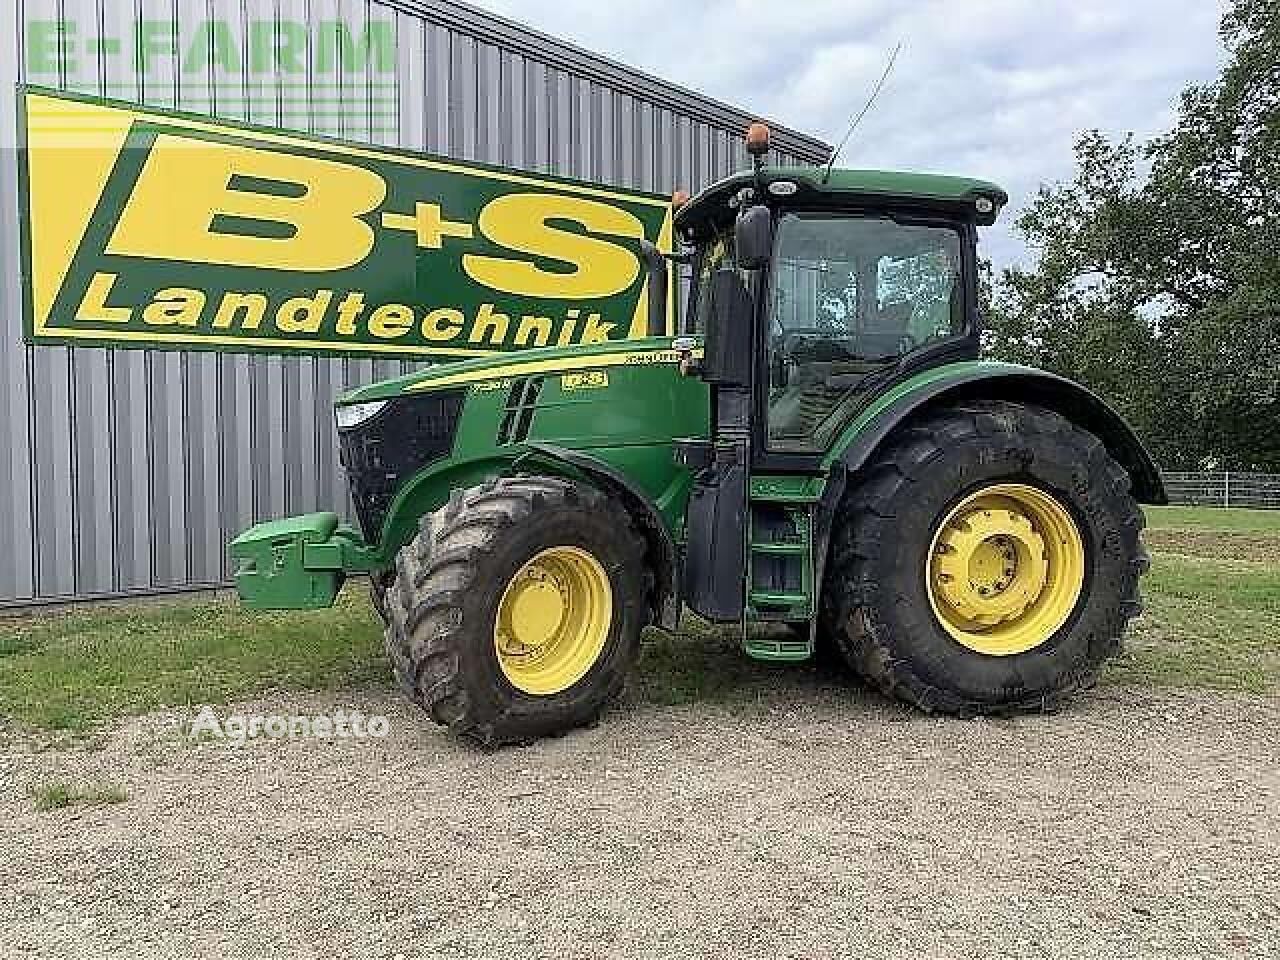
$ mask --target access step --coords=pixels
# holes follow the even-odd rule
[[[807,640],[749,637],[744,642],[744,651],[754,659],[773,662],[795,662],[809,659],[813,651]]]
[[[769,555],[803,555],[808,553],[809,547],[807,543],[797,542],[778,541],[780,542],[754,543],[750,545],[751,552]]]
[[[751,590],[748,595],[749,601],[753,607],[787,607],[794,608],[803,606],[807,609],[809,597],[806,593],[776,592]]]

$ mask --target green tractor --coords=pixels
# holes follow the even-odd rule
[[[1097,397],[1077,384],[1035,369],[979,360],[977,226],[992,224],[1008,197],[993,183],[947,176],[764,166],[768,129],[754,124],[746,140],[754,168],[712,185],[677,209],[674,227],[687,253],[666,256],[646,245],[651,338],[527,351],[445,365],[355,390],[336,401],[339,440],[360,530],[325,512],[257,525],[234,541],[238,588],[248,606],[274,609],[328,606],[348,573],[368,573],[398,685],[436,721],[485,746],[528,741],[590,723],[621,689],[647,624],[673,628],[684,606],[714,623],[741,625],[746,655],[771,662],[831,656],[885,692],[928,711],[959,715],[1052,710],[1092,683],[1140,605],[1138,584],[1147,566],[1139,502],[1165,503],[1161,477],[1131,429]],[[690,293],[677,337],[666,333],[670,259],[691,265]]]

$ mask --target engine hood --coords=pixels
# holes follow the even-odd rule
[[[674,362],[671,352],[672,337],[657,337],[568,347],[533,348],[451,363],[440,364],[400,377],[377,382],[340,395],[335,402],[340,406],[384,400],[417,392],[486,383],[538,373],[552,373],[605,368],[614,366]]]

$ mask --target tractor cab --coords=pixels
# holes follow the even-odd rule
[[[710,438],[676,443],[676,456],[697,471],[688,513],[685,590],[690,607],[714,620],[769,619],[813,623],[814,584],[821,581],[819,510],[815,509],[831,477],[832,453],[843,449],[841,439],[878,398],[925,369],[978,357],[976,227],[992,223],[1008,197],[999,187],[984,181],[937,175],[766,166],[768,128],[756,123],[747,136],[755,168],[716,183],[677,210],[676,235],[693,250],[690,295],[676,345],[687,357],[682,369],[709,382],[712,394]],[[750,651],[781,660],[808,657],[811,644],[801,639]]]

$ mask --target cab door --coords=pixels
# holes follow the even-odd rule
[[[775,226],[774,256],[759,316],[761,348],[755,388],[754,439],[748,481],[749,527],[745,605],[748,618],[813,624],[822,570],[820,552],[826,539],[817,526],[827,479],[826,458],[850,422],[885,389],[918,366],[977,354],[976,326],[965,290],[965,225],[881,215],[804,212],[781,214]],[[748,653],[766,659],[801,659],[811,653],[812,631],[783,641],[748,641]]]
[[[776,226],[775,257],[763,321],[763,362],[757,394],[760,413],[755,459],[759,468],[803,468],[817,463],[861,409],[893,381],[891,374],[938,362],[938,354],[977,356],[976,309],[967,296],[965,225],[928,219],[827,213],[782,214]]]

